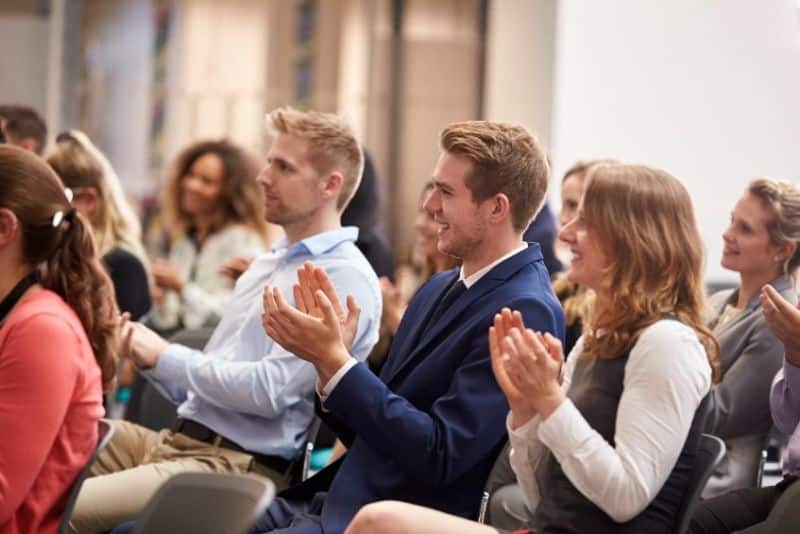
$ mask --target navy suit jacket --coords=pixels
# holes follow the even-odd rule
[[[307,481],[307,489],[323,490],[329,484],[322,512],[322,526],[325,533],[341,533],[362,505],[384,499],[402,500],[466,517],[475,516],[487,476],[506,438],[505,421],[509,406],[492,373],[487,334],[495,314],[506,306],[522,312],[526,325],[536,330],[547,331],[563,339],[564,329],[562,308],[553,293],[538,244],[529,244],[528,248],[497,265],[457,299],[433,324],[422,330],[440,298],[460,274],[457,268],[432,277],[412,299],[394,338],[387,361],[379,378],[362,363],[349,370],[318,412],[349,448],[344,458]],[[290,499],[309,495],[296,486],[283,494]]]

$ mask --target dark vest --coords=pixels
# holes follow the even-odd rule
[[[626,533],[669,534],[673,532],[675,520],[686,492],[694,465],[705,418],[704,400],[695,415],[688,436],[674,468],[654,500],[638,515],[626,523],[617,523],[576,489],[567,477],[552,454],[548,451],[536,473],[537,482],[542,491],[542,496],[534,514],[531,533],[571,533],[578,534],[593,533]],[[567,394],[589,424],[613,447],[618,404],[623,391],[625,367],[628,359],[626,355],[612,359],[579,359],[576,363],[569,390]]]

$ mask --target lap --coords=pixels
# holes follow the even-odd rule
[[[302,534],[322,531],[320,524],[323,504],[326,495],[323,491],[315,495],[310,501],[298,501],[290,500],[280,497],[275,498],[268,508],[259,518],[250,530],[251,534],[264,533],[291,533]]]
[[[689,533],[694,534],[706,534],[727,533],[744,529],[759,523],[766,519],[782,492],[779,488],[773,486],[760,488],[750,488],[733,491],[711,499],[702,500],[698,503],[689,527]]]

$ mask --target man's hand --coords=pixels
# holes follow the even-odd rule
[[[315,304],[310,309],[305,301],[300,286],[295,286],[295,299],[299,304],[297,309],[291,307],[286,301],[277,287],[265,285],[264,292],[264,313],[262,317],[262,324],[268,336],[288,351],[313,364],[317,371],[321,383],[325,385],[350,357],[343,340],[341,320],[324,291],[319,288],[313,296]],[[357,316],[359,312],[352,297],[348,297],[349,314]]]
[[[785,351],[786,359],[795,366],[800,366],[800,309],[787,301],[770,285],[765,285],[762,289],[760,298],[764,315],[767,323],[772,332],[783,342]]]
[[[315,267],[312,262],[305,262],[303,266],[298,269],[298,284],[292,287],[297,309],[319,319],[323,318],[324,314],[319,300],[316,295],[320,291],[324,294],[333,309],[335,315],[338,319],[342,334],[342,340],[347,350],[351,351],[357,332],[360,310],[351,294],[347,298],[347,313],[342,309],[339,298],[331,281],[324,269],[320,267]]]
[[[165,260],[158,260],[152,263],[152,271],[155,283],[160,287],[164,289],[168,289],[180,293],[185,285],[185,280],[178,276],[172,264]]]
[[[128,313],[121,315],[121,333],[120,337],[121,343],[119,355],[130,359],[139,367],[145,369],[150,369],[156,366],[160,355],[169,344],[157,334],[145,326],[140,323],[131,321]]]

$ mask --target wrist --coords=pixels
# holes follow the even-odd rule
[[[537,410],[544,422],[565,400],[566,398],[563,392],[559,389],[542,396],[537,400]]]
[[[800,348],[789,347],[785,347],[785,357],[788,363],[795,366],[800,367]]]
[[[348,362],[351,357],[345,347],[340,343],[333,349],[327,357],[316,362],[315,365],[320,382],[324,387],[342,367]]]
[[[532,408],[528,406],[512,406],[511,409],[510,425],[512,430],[516,430],[527,423],[536,416],[537,412]]]

